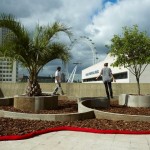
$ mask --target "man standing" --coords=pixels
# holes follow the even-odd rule
[[[100,73],[100,74],[96,79],[100,76],[102,76],[103,82],[104,83],[107,96],[107,97],[110,101],[110,97],[113,98],[112,83],[111,85],[112,79],[113,79],[115,83],[115,80],[113,76],[112,72],[110,68],[108,68],[108,63],[105,63],[104,65],[104,69],[103,67]]]
[[[57,67],[57,69],[55,73],[55,80],[56,86],[52,94],[53,95],[55,95],[58,91],[59,89],[62,95],[64,95],[64,93],[61,86],[61,67]]]

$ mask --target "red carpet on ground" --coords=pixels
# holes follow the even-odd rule
[[[110,134],[150,134],[150,131],[135,131],[119,130],[100,130],[96,129],[84,128],[77,127],[63,126],[64,127],[47,128],[49,129],[40,130],[29,133],[22,135],[14,135],[0,136],[0,141],[15,140],[19,140],[31,138],[35,136],[36,136],[47,133],[51,132],[62,131],[66,131],[64,130],[71,131],[85,132],[94,133]]]

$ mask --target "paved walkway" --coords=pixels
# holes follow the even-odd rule
[[[0,150],[150,150],[150,135],[133,135],[113,134],[99,134],[82,132],[66,131],[59,131],[57,132],[53,132],[45,134],[28,139],[24,140],[10,141],[0,141]]]

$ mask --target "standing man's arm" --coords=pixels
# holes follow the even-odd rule
[[[98,77],[96,77],[96,81],[102,74],[102,69]]]
[[[59,72],[56,72],[55,77],[56,80],[59,86],[60,88],[61,86],[59,76]]]
[[[61,86],[59,79],[59,76],[57,76],[55,77],[59,86],[60,88]]]
[[[57,82],[59,86],[60,88],[61,86],[61,85],[59,77],[57,75]]]
[[[116,81],[112,73],[111,68],[110,70],[111,78],[112,78],[115,83]]]
[[[111,74],[112,82],[114,81],[115,83],[116,81],[114,77],[113,74]]]
[[[59,83],[59,77],[57,76],[55,76],[55,80],[56,78],[57,83]]]

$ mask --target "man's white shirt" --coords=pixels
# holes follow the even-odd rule
[[[61,72],[57,70],[55,73],[55,83],[57,83],[56,77],[58,77],[58,82],[61,82]]]

